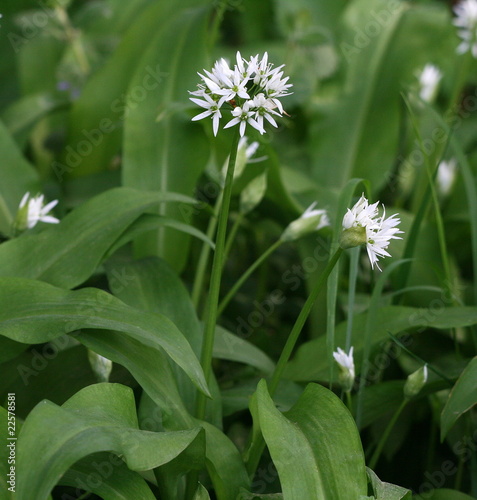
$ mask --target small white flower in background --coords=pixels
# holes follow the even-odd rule
[[[317,203],[315,202],[309,206],[303,214],[297,219],[291,222],[286,228],[282,234],[280,239],[283,241],[294,241],[308,234],[319,230],[331,224],[326,210],[322,209],[314,209]]]
[[[344,391],[350,392],[354,384],[355,376],[355,370],[353,356],[353,347],[350,348],[349,355],[342,349],[338,347],[336,352],[333,353],[333,357],[338,364],[340,369],[339,381]]]
[[[420,87],[419,95],[422,100],[428,102],[432,102],[435,97],[437,93],[437,89],[440,81],[443,75],[441,71],[434,65],[430,64],[426,64],[418,76]]]
[[[52,201],[45,205],[44,204],[44,195],[38,195],[35,197],[31,197],[28,191],[21,200],[14,224],[15,230],[18,232],[33,228],[38,222],[53,223],[60,223],[59,219],[47,214],[57,205],[58,200]]]
[[[403,391],[406,399],[410,399],[417,395],[422,389],[426,383],[428,378],[428,369],[426,364],[408,376]]]
[[[91,367],[96,377],[99,382],[108,382],[112,369],[113,364],[111,360],[108,359],[91,350],[88,350],[88,359]]]
[[[477,0],[463,0],[454,7],[454,12],[456,16],[452,23],[458,28],[458,35],[462,40],[457,49],[457,53],[464,53],[471,49],[473,57],[477,57],[477,41],[476,37],[477,31]]]
[[[289,89],[293,85],[288,83],[289,77],[283,77],[283,65],[275,68],[268,61],[268,53],[264,54],[260,61],[259,54],[246,60],[237,52],[235,65],[232,69],[223,58],[215,62],[212,71],[203,70],[204,74],[198,73],[202,80],[197,90],[188,92],[193,96],[189,99],[206,110],[193,118],[193,122],[210,116],[213,120],[213,132],[217,136],[219,121],[222,117],[221,110],[228,111],[232,118],[223,128],[239,125],[240,136],[244,136],[247,124],[258,130],[261,134],[265,133],[264,124],[264,119],[274,127],[278,126],[273,116],[283,116],[284,110],[279,98],[290,95]]]
[[[401,222],[397,217],[397,213],[385,219],[385,211],[383,205],[383,215],[379,216],[377,207],[379,202],[370,205],[367,199],[362,195],[358,202],[352,208],[348,210],[343,219],[342,225],[343,231],[340,236],[340,246],[344,249],[351,248],[362,244],[366,244],[367,252],[372,268],[376,267],[381,270],[378,264],[378,258],[391,255],[386,251],[391,239],[402,239],[397,234],[403,233],[396,226]]]
[[[454,158],[447,161],[441,161],[438,167],[437,176],[437,186],[439,191],[442,196],[447,196],[450,192],[453,185],[455,181],[457,170],[457,163]]]

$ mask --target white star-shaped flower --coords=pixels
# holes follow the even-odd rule
[[[427,102],[431,102],[434,98],[436,94],[438,85],[443,75],[441,71],[434,65],[430,64],[426,64],[421,72],[418,76],[420,87],[419,95],[422,100]]]
[[[22,198],[19,207],[19,216],[23,219],[19,225],[21,230],[33,228],[39,221],[47,223],[60,223],[59,219],[47,214],[57,205],[58,200],[52,201],[45,205],[44,204],[44,195],[39,195],[35,197],[30,197],[30,193],[28,191]]]
[[[197,115],[192,118],[192,122],[198,120],[211,116],[213,123],[213,128],[214,136],[216,136],[218,131],[219,123],[220,118],[222,117],[219,104],[210,97],[207,93],[203,93],[202,98],[204,99],[192,98],[189,99],[201,107],[205,108],[207,110]]]
[[[458,53],[464,53],[471,49],[473,57],[477,57],[477,0],[463,0],[453,8],[456,15],[456,17],[452,23],[459,28],[458,34],[462,41],[457,50]]]

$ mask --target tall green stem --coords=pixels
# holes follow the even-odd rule
[[[215,243],[215,250],[212,267],[211,278],[207,308],[201,356],[201,364],[206,381],[209,381],[212,368],[211,366],[216,324],[218,303],[223,265],[226,233],[235,166],[239,140],[239,130],[237,127],[233,140],[227,170],[224,187],[222,205],[219,215],[218,222],[217,235]],[[198,392],[197,399],[197,417],[202,420],[205,415],[206,397],[202,392]]]
[[[217,315],[219,316],[223,311],[230,301],[248,278],[263,262],[266,258],[278,248],[283,242],[282,240],[278,240],[267,249],[250,267],[246,270],[235,284],[230,290],[220,303],[218,307]]]
[[[338,261],[343,251],[341,247],[339,247],[330,259],[315,285],[311,293],[308,297],[293,327],[278,361],[268,386],[270,395],[273,397],[283,373],[285,367],[291,355],[305,323],[318,296],[326,282],[331,272]],[[263,436],[252,442],[246,456],[248,457],[247,464],[247,470],[252,478],[258,465],[260,458],[265,446]]]
[[[376,449],[369,463],[369,467],[374,470],[377,463],[381,454],[383,448],[388,438],[391,431],[395,425],[400,415],[410,400],[404,399],[399,407],[388,424],[384,432],[381,437]]]

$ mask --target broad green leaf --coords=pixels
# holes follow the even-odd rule
[[[0,334],[19,342],[28,343],[41,343],[83,328],[103,329],[119,331],[153,348],[163,348],[167,353],[187,374],[198,388],[208,394],[207,386],[198,360],[187,341],[174,324],[166,317],[159,314],[148,313],[128,306],[113,296],[99,289],[87,288],[76,291],[67,291],[42,282],[20,278],[0,278],[0,300],[5,306],[0,313]]]
[[[216,358],[239,362],[252,366],[260,370],[265,374],[271,374],[275,365],[271,359],[262,351],[254,345],[238,336],[217,325],[214,341],[213,356]]]
[[[141,500],[155,500],[156,498],[144,479],[138,474],[128,468],[122,459],[112,453],[103,453],[94,454],[75,463],[59,480],[59,484],[79,488],[96,494],[105,500],[124,500],[128,499]]]
[[[208,6],[196,7],[181,3],[178,9],[176,2],[163,2],[168,5],[174,3],[174,8],[167,17],[160,17],[155,32],[139,60],[129,86],[127,101],[128,111],[125,118],[124,133],[123,185],[144,190],[171,190],[190,195],[193,191],[199,176],[205,166],[208,156],[208,146],[199,124],[191,122],[191,116],[185,113],[185,109],[193,107],[189,100],[189,91],[195,90],[198,82],[197,71],[201,71],[206,64],[207,40],[207,29],[210,13],[210,3],[196,1],[187,3]],[[163,258],[178,270],[184,266],[190,238],[182,234],[163,227],[144,236],[138,244],[138,255],[157,255]],[[138,100],[138,89],[144,88],[144,83],[152,66],[160,69],[162,79],[154,91],[142,93]],[[174,219],[184,218],[179,207],[160,205],[158,214]]]
[[[202,342],[202,327],[199,322],[187,290],[173,269],[163,260],[156,257],[151,257],[131,262],[116,261],[108,262],[106,268],[110,288],[114,294],[127,304],[139,309],[163,315],[170,319],[186,337],[198,359],[200,355]],[[175,370],[175,375],[181,397],[190,413],[194,413],[195,407],[196,389],[180,370]],[[220,395],[215,379],[211,379],[210,387],[214,398],[207,403],[207,420],[220,427],[222,422],[221,413]]]
[[[176,382],[168,360],[164,353],[158,349],[153,349],[133,338],[128,337],[118,332],[103,330],[99,331],[91,330],[84,330],[75,335],[76,339],[94,351],[109,359],[126,367],[149,396],[161,409],[163,421],[166,428],[173,424],[183,429],[193,427],[193,419],[186,409],[178,391]]]
[[[11,226],[23,195],[29,190],[33,195],[39,190],[38,177],[32,166],[25,160],[4,124],[0,120],[0,151],[2,151],[2,160],[0,164],[0,174],[2,181],[0,188],[0,233],[6,234],[10,234]]]
[[[66,470],[79,460],[93,453],[104,451],[110,451],[122,456],[128,467],[133,470],[148,470],[169,462],[175,458],[197,439],[203,439],[203,434],[199,428],[188,431],[161,433],[138,430],[134,398],[132,390],[119,384],[96,384],[88,387],[79,392],[60,407],[46,400],[37,405],[25,421],[18,440],[17,457],[17,496],[19,500],[42,500],[47,496]]]
[[[247,491],[242,491],[241,494],[240,500],[261,500],[259,499],[268,500],[283,500],[283,497],[284,498],[282,493],[262,494],[257,494],[251,493]]]
[[[460,416],[468,411],[477,404],[477,393],[476,389],[477,371],[477,357],[474,357],[469,363],[460,376],[449,395],[449,397],[442,411],[441,418],[441,440],[444,440],[444,438]]]
[[[256,405],[254,417],[258,419],[261,430],[279,475],[284,498],[293,499],[331,498],[347,500],[367,494],[367,483],[364,456],[357,428],[351,415],[339,398],[330,391],[316,384],[309,384],[298,401],[291,410],[283,414],[276,409],[269,395],[265,381],[260,381],[256,394]]]
[[[59,224],[51,225],[37,234],[26,234],[0,245],[0,276],[15,276],[42,280],[58,286],[72,288],[84,282],[95,270],[108,250],[135,219],[161,202],[176,201],[183,203],[194,202],[191,198],[171,193],[144,193],[128,188],[116,188],[101,194],[69,213]]]
[[[377,475],[371,469],[367,468],[366,470],[372,486],[376,500],[412,500],[412,495],[411,491],[405,488],[395,485],[381,481]]]
[[[414,500],[471,500],[475,498],[463,493],[456,490],[441,488],[443,489],[428,489],[425,494],[419,495],[413,497]]]
[[[375,329],[373,333],[373,347],[381,343],[390,339],[388,333],[396,334],[421,327],[426,328],[446,329],[470,326],[477,324],[477,307],[473,306],[453,307],[445,307],[445,303],[442,299],[442,307],[429,309],[404,306],[387,306],[380,308],[377,312],[375,320]],[[323,336],[312,341],[306,342],[299,347],[295,356],[289,363],[285,371],[285,377],[295,381],[328,380],[328,364],[325,350],[326,340]],[[361,332],[365,331],[368,313],[364,313],[354,316],[353,325],[353,335],[354,355],[357,360],[361,359],[361,354],[364,344],[364,338]],[[337,326],[335,339],[337,345],[344,345],[346,333],[346,321]]]
[[[141,7],[136,16],[128,17],[128,28],[116,50],[103,66],[87,82],[74,106],[70,115],[70,128],[64,155],[60,162],[64,167],[64,172],[74,176],[78,176],[105,170],[121,147],[122,133],[122,126],[128,106],[126,102],[126,93],[132,73],[145,49],[156,32],[159,20],[166,19],[171,7],[167,2],[149,3]],[[160,84],[164,77],[160,66],[155,62],[146,69],[148,75],[142,84],[140,90],[147,92],[160,91]],[[81,148],[88,147],[89,155],[80,154]]]
[[[10,360],[17,356],[27,348],[24,344],[16,342],[10,339],[4,337],[0,337],[0,364]]]

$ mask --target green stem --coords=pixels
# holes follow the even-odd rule
[[[278,240],[267,249],[250,267],[246,270],[235,284],[230,290],[220,303],[218,307],[217,315],[219,316],[223,311],[230,301],[248,278],[263,262],[266,258],[278,248],[283,242],[282,240]]]
[[[314,303],[326,282],[331,272],[338,261],[343,251],[341,247],[339,247],[330,259],[315,285],[311,293],[308,297],[294,325],[272,375],[270,383],[268,385],[270,395],[273,396],[277,388],[285,367],[292,353],[299,336],[310,313]],[[250,446],[245,455],[247,458],[247,467],[250,477],[253,477],[263,451],[265,447],[265,443],[262,436],[253,441]]]
[[[373,470],[377,463],[381,454],[383,448],[388,438],[391,431],[395,425],[400,415],[410,400],[404,399],[398,409],[394,414],[392,418],[388,424],[377,446],[369,463],[369,468]]]
[[[203,287],[207,265],[211,249],[209,245],[204,242],[202,248],[199,258],[196,270],[192,292],[192,302],[197,312],[199,309],[199,305]],[[222,206],[223,195],[223,191],[221,191],[216,201],[213,215],[209,221],[206,235],[211,239],[212,239],[216,231],[218,218],[218,215]]]
[[[219,215],[216,242],[211,274],[211,278],[205,324],[201,355],[201,364],[206,381],[209,381],[212,368],[212,354],[214,342],[218,303],[223,265],[226,233],[235,166],[240,134],[237,126],[232,143],[231,152],[229,159],[224,187],[222,206]],[[197,399],[197,418],[204,419],[206,402],[206,397],[202,392],[198,392]]]
[[[236,218],[227,238],[227,239],[224,252],[225,258],[226,260],[229,254],[236,235],[244,217],[244,214],[240,213],[239,213]]]

